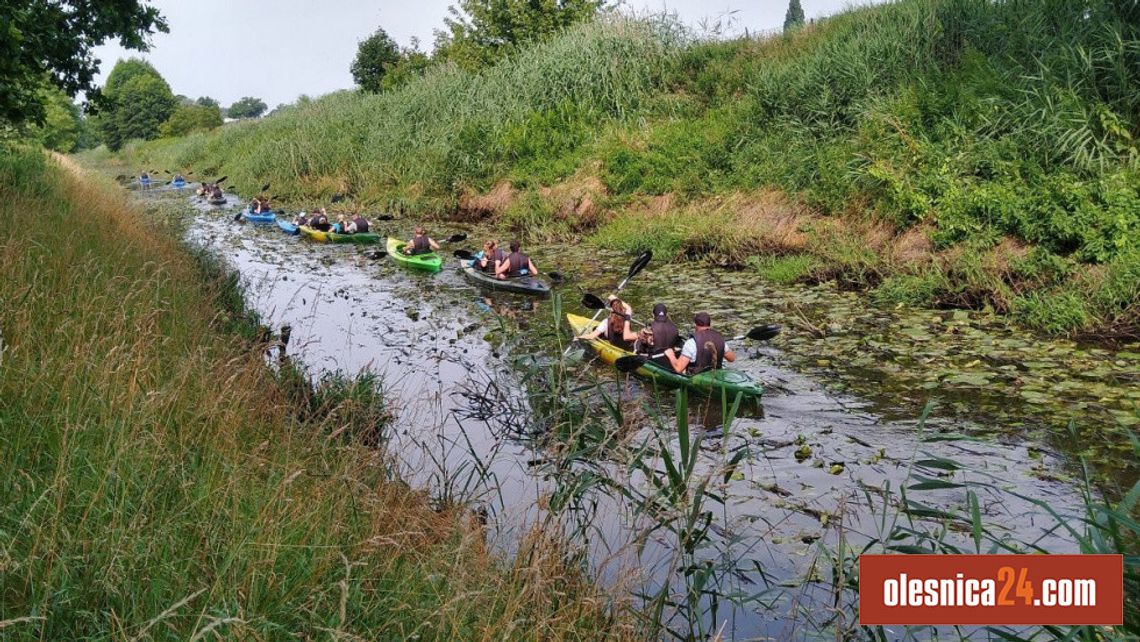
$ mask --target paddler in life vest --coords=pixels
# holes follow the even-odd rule
[[[510,278],[514,278],[529,275],[533,276],[538,274],[537,269],[529,257],[520,251],[520,245],[518,241],[512,241],[510,245],[510,254],[507,255],[506,260],[501,262],[496,269],[496,278],[503,280]]]
[[[495,274],[499,265],[507,259],[507,254],[498,246],[496,241],[492,240],[488,240],[484,244],[481,254],[476,260],[474,266],[484,272]]]
[[[693,375],[713,369],[721,369],[724,361],[735,362],[735,354],[727,345],[723,336],[711,328],[711,318],[707,312],[699,312],[692,318],[695,327],[694,334],[684,343],[679,358],[672,348],[666,350],[665,355],[676,373]]]
[[[308,221],[308,226],[316,230],[323,232],[328,232],[332,230],[332,225],[329,221],[327,211],[324,207],[314,212]]]
[[[426,235],[423,227],[416,227],[414,237],[408,241],[403,250],[404,253],[410,255],[426,254],[441,249],[438,243]]]
[[[609,299],[610,314],[591,332],[580,335],[577,339],[592,340],[602,337],[607,341],[616,346],[625,350],[629,350],[638,337],[637,333],[633,332],[631,328],[632,308],[627,304],[612,294]]]
[[[642,354],[650,355],[653,362],[671,369],[672,365],[663,351],[676,347],[679,335],[676,325],[669,319],[666,304],[657,302],[653,309],[653,322],[639,332],[635,352]]]

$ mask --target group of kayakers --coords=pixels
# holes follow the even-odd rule
[[[310,215],[303,210],[294,218],[293,223],[298,226],[306,226],[321,232],[333,232],[344,234],[369,233],[371,228],[368,220],[357,213],[353,213],[347,216],[343,214],[338,215],[336,224],[331,222],[326,208],[322,207],[314,210]]]
[[[521,251],[521,247],[518,241],[512,241],[509,245],[509,252],[502,249],[496,241],[492,239],[486,241],[481,252],[476,255],[474,266],[482,271],[493,275],[500,280],[538,274],[538,270],[529,256]]]
[[[215,200],[224,198],[224,194],[219,185],[212,183],[201,183],[196,193],[198,197]]]
[[[676,373],[692,375],[714,369],[720,369],[725,361],[735,362],[735,354],[720,333],[712,329],[711,316],[706,312],[699,312],[693,316],[694,332],[688,339],[682,342],[676,324],[669,318],[667,307],[664,303],[657,303],[653,309],[653,321],[637,332],[632,331],[633,309],[627,302],[612,295],[608,299],[609,315],[590,332],[580,335],[578,339],[591,340],[601,338],[621,349],[648,356],[649,360]]]

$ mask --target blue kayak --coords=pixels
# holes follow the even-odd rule
[[[276,221],[279,228],[284,232],[291,235],[298,235],[300,231],[298,226],[284,219],[277,219]]]
[[[248,208],[243,211],[242,216],[247,220],[254,223],[270,224],[276,222],[276,215],[271,212],[259,214],[251,212]]]

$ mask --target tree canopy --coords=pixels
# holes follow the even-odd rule
[[[231,118],[255,118],[261,116],[268,108],[267,104],[258,98],[252,97],[244,97],[234,103],[227,109],[227,116]]]
[[[789,5],[787,10],[783,27],[784,31],[804,25],[805,20],[805,15],[800,0],[790,0]]]
[[[125,49],[146,50],[148,37],[157,31],[168,32],[165,21],[157,10],[137,0],[70,0],[66,2],[51,0],[25,0],[21,2],[0,2],[0,118],[16,123],[42,120],[45,115],[42,87],[45,77],[71,97],[82,91],[91,91],[100,61],[94,56],[93,49],[110,39],[116,39]],[[88,96],[97,101],[99,96],[96,91]]]
[[[27,132],[30,138],[37,141],[46,148],[65,153],[73,152],[78,144],[82,127],[82,120],[79,107],[60,89],[50,82],[44,81],[41,91],[41,103],[44,108],[44,115],[41,121],[28,127]]]
[[[192,103],[193,104],[179,106],[165,123],[160,126],[159,131],[160,135],[164,137],[180,136],[196,131],[206,131],[222,125],[223,121],[220,109],[216,104],[212,106]]]
[[[474,69],[490,64],[527,44],[544,38],[577,23],[592,19],[607,4],[605,0],[459,0],[458,6],[449,7],[450,17],[445,19],[446,31],[437,32],[436,57],[445,57],[464,67]]]
[[[363,90],[375,93],[382,89],[384,76],[401,61],[401,53],[397,43],[380,27],[375,33],[359,43],[357,54],[350,68],[354,80]]]
[[[155,68],[145,61],[133,58],[116,63],[102,91],[104,104],[98,115],[98,125],[104,141],[111,150],[117,150],[128,140],[135,138],[151,139],[159,136],[159,126],[171,116],[178,104],[169,86]]]

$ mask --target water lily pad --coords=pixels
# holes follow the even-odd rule
[[[987,375],[979,373],[963,373],[946,378],[943,382],[954,385],[983,386],[991,385],[991,381]]]

